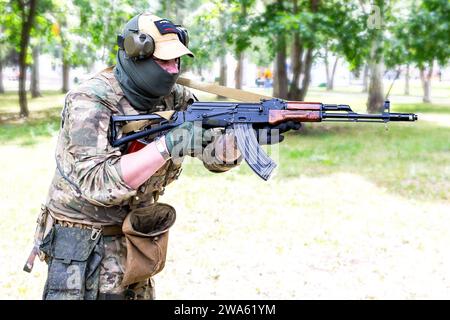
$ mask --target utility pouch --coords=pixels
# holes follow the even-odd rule
[[[122,230],[126,238],[127,254],[124,277],[122,283],[125,286],[138,282],[143,281],[160,272],[164,267],[166,259],[168,239],[168,230],[174,224],[176,217],[176,212],[174,208],[167,204],[156,202],[147,207],[135,209],[128,214],[123,223]]]
[[[40,246],[44,238],[50,231],[53,224],[53,220],[46,205],[42,204],[41,207],[40,212],[37,219],[37,224],[34,239],[33,247],[25,264],[23,270],[30,273],[33,270],[34,262],[37,255],[41,261],[44,261],[46,258],[45,254],[39,250],[39,246]]]
[[[92,230],[73,227],[64,227],[56,223],[44,240],[40,248],[49,257],[48,262],[48,276],[43,295],[43,300],[94,300],[97,298],[99,282],[100,264],[104,254],[103,237],[92,237]]]

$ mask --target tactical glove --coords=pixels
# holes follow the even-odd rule
[[[193,122],[186,122],[181,125],[169,131],[165,136],[166,147],[172,158],[185,156],[187,155],[197,157],[205,161],[224,163],[228,164],[238,162],[241,155],[237,148],[236,139],[233,130],[227,130],[225,133],[223,129],[216,128],[205,130],[199,126],[195,126]],[[204,159],[205,156],[214,157],[211,159]],[[206,150],[206,154],[202,151]]]
[[[173,158],[182,157],[187,155],[194,156],[199,153],[201,154],[203,147],[203,143],[204,129],[199,126],[195,126],[193,122],[185,122],[179,126],[174,128],[165,134],[165,138],[166,146],[168,151]]]
[[[252,125],[255,130],[257,139],[259,144],[264,145],[275,144],[283,141],[285,137],[281,134],[287,132],[290,130],[299,130],[301,127],[301,123],[296,122],[292,121],[288,121],[275,126],[267,125]]]

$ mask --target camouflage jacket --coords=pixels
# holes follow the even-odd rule
[[[56,148],[56,158],[57,168],[49,190],[46,205],[54,218],[67,221],[103,225],[121,224],[131,208],[147,206],[161,194],[166,186],[177,178],[181,171],[181,163],[175,163],[169,160],[152,176],[136,190],[127,185],[123,179],[119,162],[124,149],[111,146],[108,138],[110,134],[110,118],[112,114],[129,115],[139,114],[126,99],[112,71],[107,69],[85,82],[67,94],[62,115],[62,123]],[[156,111],[177,110],[184,110],[195,98],[184,86],[175,85],[170,95],[163,98]],[[212,172],[224,172],[236,165],[204,164]]]

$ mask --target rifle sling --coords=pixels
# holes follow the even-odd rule
[[[179,77],[177,81],[178,84],[209,93],[214,94],[225,97],[231,99],[243,102],[260,102],[261,99],[272,99],[272,97],[267,96],[242,90],[236,89],[214,84],[199,82],[183,77]]]

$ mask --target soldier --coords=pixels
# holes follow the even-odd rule
[[[40,255],[48,264],[48,276],[43,295],[43,299],[154,299],[154,285],[152,276],[162,270],[165,261],[168,230],[175,220],[175,211],[171,206],[158,201],[166,186],[176,180],[181,171],[181,161],[175,161],[176,145],[183,144],[184,155],[195,156],[203,160],[206,168],[214,172],[224,172],[239,164],[242,159],[236,147],[233,133],[210,130],[195,140],[196,128],[190,122],[181,126],[182,135],[177,134],[175,129],[163,135],[149,137],[145,143],[138,148],[136,144],[122,148],[112,147],[109,141],[111,115],[133,115],[184,109],[195,100],[194,95],[185,88],[175,83],[180,71],[180,57],[184,55],[194,56],[187,46],[188,38],[184,29],[149,13],[143,13],[131,19],[126,25],[122,35],[118,37],[119,48],[116,67],[102,71],[67,94],[62,115],[62,123],[56,150],[56,160],[57,168],[38,222],[44,227],[39,234],[43,239],[39,249]],[[195,152],[200,149],[210,153]],[[210,154],[206,160],[203,154]]]

